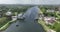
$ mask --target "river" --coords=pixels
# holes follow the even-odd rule
[[[34,19],[38,17],[38,9],[39,11],[38,7],[33,7],[29,9],[28,9],[26,13],[24,14],[25,18],[24,20],[18,20],[10,25],[4,32],[45,32],[45,31],[42,26],[43,25],[38,24],[38,21],[34,21],[36,20]]]

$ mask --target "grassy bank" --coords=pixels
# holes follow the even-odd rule
[[[8,21],[6,17],[2,17],[1,19],[0,17],[0,28],[8,22]]]
[[[48,31],[49,29],[50,28],[46,26],[44,21],[42,20],[38,20],[38,23],[42,25],[45,31]]]
[[[4,30],[10,25],[9,22],[8,23],[1,27],[0,30],[0,31]]]
[[[14,21],[10,21],[8,22],[0,28],[0,31],[7,29],[11,24],[11,23],[16,22],[16,20]]]

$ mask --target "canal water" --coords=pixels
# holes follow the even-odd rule
[[[42,26],[43,25],[38,24],[38,22],[34,20],[38,17],[38,12],[39,8],[37,7],[33,7],[29,9],[28,9],[24,15],[22,16],[26,18],[23,20],[17,20],[16,22],[11,24],[4,32],[45,32],[45,31]]]

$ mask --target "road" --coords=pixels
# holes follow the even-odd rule
[[[43,25],[38,24],[38,22],[33,20],[36,20],[34,19],[38,17],[38,9],[39,11],[38,7],[33,7],[29,9],[28,9],[26,13],[24,15],[25,19],[23,20],[18,20],[14,23],[13,23],[3,32],[45,32],[45,31],[42,26]]]

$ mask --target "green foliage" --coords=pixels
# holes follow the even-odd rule
[[[47,16],[55,16],[55,13],[49,12],[51,13],[47,12],[46,13],[47,8],[43,7],[41,8],[40,8],[44,15]]]
[[[40,8],[43,13],[47,12],[45,11],[47,10],[43,7],[41,8]]]
[[[1,27],[8,22],[7,18],[5,17],[1,18],[0,19],[0,27]]]
[[[59,23],[55,25],[55,30],[58,32],[60,32],[60,23]]]
[[[60,13],[58,12],[54,12],[56,13],[56,17],[60,19]]]
[[[24,12],[29,8],[32,6],[1,6],[0,9],[1,11],[2,9],[3,13],[7,13],[5,12],[9,11],[10,8],[10,11],[14,13],[15,12],[19,12],[17,13]]]

